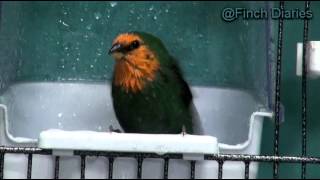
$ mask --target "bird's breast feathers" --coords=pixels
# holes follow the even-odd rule
[[[157,71],[160,69],[160,65],[156,57],[152,52],[147,49],[140,49],[141,52],[127,55],[126,59],[118,61],[115,66],[114,81],[114,85],[124,88],[127,92],[131,92],[135,93],[140,91],[144,89],[145,85],[149,82],[155,80]]]

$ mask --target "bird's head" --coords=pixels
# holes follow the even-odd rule
[[[127,59],[129,55],[134,54],[139,54],[143,48],[144,44],[142,39],[137,35],[132,33],[125,33],[117,36],[115,40],[113,41],[112,46],[109,51],[108,54],[114,56],[112,57],[116,60],[123,60]]]
[[[160,64],[162,60],[162,59],[166,59],[168,58],[162,56],[164,56],[168,54],[168,53],[165,47],[159,38],[156,37],[150,34],[142,32],[132,32],[128,33],[123,33],[119,35],[115,38],[109,51],[108,54],[113,56],[113,57],[116,61],[121,60],[129,60],[133,62],[138,61],[142,59],[149,60],[155,60],[159,61]]]
[[[124,33],[117,36],[113,42],[111,47],[109,51],[109,55],[112,55],[116,62],[115,69],[115,84],[123,86],[127,89],[140,90],[144,85],[146,81],[151,81],[155,79],[156,72],[160,69],[160,65],[162,65],[167,58],[168,54],[165,47],[159,39],[151,34],[139,32],[132,32],[128,33]]]

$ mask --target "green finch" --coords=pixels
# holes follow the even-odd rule
[[[182,132],[190,134],[202,134],[202,130],[199,119],[192,102],[192,94],[188,85],[183,77],[180,69],[176,61],[169,53],[160,39],[150,34],[141,32],[122,33],[116,37],[109,52],[115,60],[114,74],[112,80],[112,92],[113,104],[116,116],[123,130],[128,133],[170,134],[178,134]]]

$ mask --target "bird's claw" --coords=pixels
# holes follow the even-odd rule
[[[109,126],[109,131],[113,133],[121,133],[123,132],[119,129],[114,129],[112,125]]]
[[[183,137],[186,135],[187,135],[186,127],[183,125],[182,128],[182,133],[181,133]]]

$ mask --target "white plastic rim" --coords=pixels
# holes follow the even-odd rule
[[[271,118],[273,117],[273,113],[271,112],[255,112],[251,115],[250,120],[250,126],[248,136],[248,140],[243,143],[242,143],[235,145],[231,145],[220,143],[219,144],[219,149],[230,150],[243,150],[249,146],[252,141],[254,133],[253,131],[254,121],[259,119],[255,117],[266,117]],[[263,120],[262,118],[259,120]]]
[[[307,46],[306,55],[306,59],[308,76],[312,78],[318,78],[320,75],[320,41],[308,41],[306,45]],[[297,45],[297,54],[296,75],[298,76],[302,76],[303,58],[303,44],[302,42],[298,42]]]
[[[38,142],[38,140],[37,139],[33,139],[22,137],[14,137],[9,131],[9,124],[8,111],[6,106],[2,104],[0,104],[0,109],[2,109],[4,113],[5,133],[8,139],[13,142],[19,144],[29,143],[33,144]]]
[[[21,137],[14,137],[9,131],[9,127],[7,107],[4,105],[0,104],[0,108],[2,108],[4,112],[5,118],[5,133],[9,140],[13,142],[18,144],[29,143],[39,143],[39,147],[48,149],[49,148],[65,150],[74,150],[75,147],[69,147],[71,143],[65,143],[62,145],[58,142],[58,138],[60,142],[68,142],[69,139],[62,141],[62,138],[66,138],[68,137],[72,139],[74,134],[82,138],[82,133],[87,136],[88,134],[94,136],[99,139],[98,133],[92,132],[87,133],[83,131],[70,132],[58,130],[51,130],[45,131],[41,133],[39,139],[33,139]],[[203,150],[197,149],[192,151],[200,153],[203,152],[204,154],[217,153],[218,149],[231,150],[243,150],[249,146],[252,140],[253,134],[253,126],[257,116],[264,117],[272,118],[273,114],[272,112],[254,112],[250,118],[250,125],[248,135],[248,139],[244,142],[239,144],[233,145],[218,143],[218,141],[215,137],[207,136],[203,136],[206,138],[213,138],[210,140],[218,145],[213,145],[212,148],[204,148]],[[120,137],[126,136],[125,139],[132,139],[135,143],[135,140],[146,137],[147,144],[152,142],[154,137],[164,136],[173,136],[169,138],[177,139],[177,141],[172,143],[174,149],[176,144],[180,144],[181,148],[185,146],[178,141],[181,141],[182,143],[181,138],[178,140],[179,136],[165,135],[155,135],[131,134],[122,134],[121,136],[113,135],[110,142],[117,136],[121,139]],[[109,150],[127,151],[134,152],[135,148],[125,147],[120,148],[118,147],[113,147],[108,144]],[[78,144],[78,150],[85,149],[98,150],[100,149],[91,149],[93,146],[82,146]],[[157,152],[162,153],[174,152],[172,149],[168,151],[164,152],[158,149],[152,149],[152,148],[148,151],[153,152],[159,151]],[[147,151],[146,146],[142,144],[142,150]],[[75,142],[78,140],[81,142],[82,140],[74,138]],[[158,146],[162,143],[160,139]],[[108,150],[103,148],[99,150]],[[208,151],[204,150],[205,149],[211,149]],[[53,137],[51,133],[55,134]],[[150,141],[147,139],[151,137]],[[118,145],[121,143],[114,143]],[[121,142],[118,139],[117,142]],[[95,139],[93,137],[91,140]],[[127,142],[123,144],[128,144]],[[210,145],[206,147],[211,147]],[[192,144],[192,141],[189,142]]]

